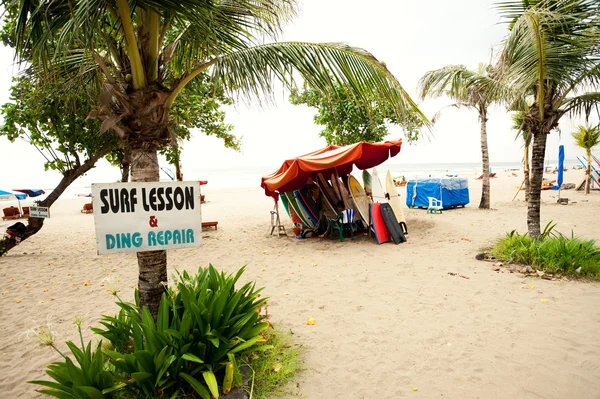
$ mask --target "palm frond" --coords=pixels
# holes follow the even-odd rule
[[[594,111],[599,118],[600,116],[600,92],[591,92],[567,99],[564,103],[563,108],[568,115],[573,118],[583,116],[588,120]]]
[[[577,130],[571,134],[572,135],[577,145],[583,149],[590,150],[594,147],[600,145],[600,127],[598,126],[593,127],[579,126]]]
[[[333,95],[336,83],[348,90],[347,96],[370,107],[375,99],[390,103],[399,119],[414,111],[426,125],[430,123],[390,71],[370,53],[365,50],[338,43],[282,42],[257,46],[218,57],[212,61],[211,74],[216,82],[233,95],[238,94],[243,100],[258,99],[264,101],[271,101],[277,81],[290,89],[296,87],[299,80],[303,80],[307,85],[327,95]]]

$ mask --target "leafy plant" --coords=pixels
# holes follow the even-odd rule
[[[75,365],[70,358],[50,366],[47,372],[56,382],[31,381],[49,388],[41,392],[60,398],[169,398],[194,392],[204,399],[218,398],[221,392],[227,392],[243,383],[239,367],[242,356],[249,353],[271,349],[272,345],[266,344],[263,334],[269,325],[260,314],[260,308],[267,300],[260,298],[260,291],[251,281],[236,291],[235,285],[243,272],[243,267],[234,275],[218,273],[211,264],[207,269],[200,268],[197,274],[177,273],[174,286],[162,296],[156,321],[146,307],[140,310],[137,292],[135,303],[117,302],[120,310],[117,316],[104,316],[101,322],[103,328],[91,328],[108,341],[103,351],[101,342],[93,351],[91,344],[79,351],[71,342],[67,343],[80,366]]]
[[[549,273],[557,273],[580,276],[596,279],[600,279],[600,251],[594,240],[581,240],[572,235],[568,237],[558,233],[551,233],[555,225],[549,223],[544,230],[543,239],[538,239],[525,235],[521,235],[514,231],[508,234],[498,242],[490,253],[499,259],[524,263]]]

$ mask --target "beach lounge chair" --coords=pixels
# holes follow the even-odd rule
[[[84,203],[83,210],[82,208],[81,213],[90,214],[88,213],[93,213],[93,204],[91,203],[86,203],[85,205]]]
[[[11,207],[5,208],[4,207],[3,212],[4,216],[1,218],[4,220],[16,219],[21,217],[20,213],[19,208],[12,206]]]
[[[351,238],[353,241],[353,226],[352,226],[354,218],[354,209],[346,209],[339,213],[337,217],[333,219],[328,219],[329,223],[330,239],[333,239],[334,230],[337,230],[339,234],[339,241],[343,243],[344,237],[344,230],[348,231],[349,229]]]
[[[218,229],[217,224],[218,226],[218,221],[211,221],[209,222],[202,222],[202,229],[204,229],[208,227],[214,227],[216,231]]]
[[[429,203],[429,205],[427,209],[427,213],[433,213],[437,214],[438,213],[442,213],[443,209],[442,201],[432,197],[428,197]]]

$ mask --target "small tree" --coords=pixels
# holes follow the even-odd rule
[[[474,108],[479,113],[483,177],[482,184],[482,194],[479,209],[490,209],[490,182],[489,177],[490,171],[489,154],[487,140],[488,107],[499,100],[504,90],[501,83],[496,79],[493,67],[487,64],[479,64],[477,71],[471,71],[462,65],[454,65],[427,72],[421,79],[419,83],[420,96],[423,100],[427,96],[434,97],[447,96],[456,102],[453,106]]]
[[[318,134],[325,139],[328,145],[347,145],[363,141],[368,142],[381,142],[388,133],[390,124],[395,124],[402,127],[409,142],[417,140],[423,124],[422,119],[413,113],[407,113],[400,119],[390,104],[384,101],[376,101],[375,105],[367,107],[362,103],[358,103],[347,95],[349,89],[345,89],[340,85],[335,85],[335,95],[326,96],[320,91],[310,88],[304,88],[301,92],[297,89],[292,90],[289,100],[294,105],[305,105],[318,109],[317,113],[313,118],[315,123],[326,127]]]
[[[578,146],[586,150],[587,160],[588,163],[586,173],[585,195],[589,194],[592,180],[592,165],[593,161],[591,149],[600,144],[600,127],[598,126],[593,127],[579,126],[577,131],[573,132],[572,135],[577,145]]]

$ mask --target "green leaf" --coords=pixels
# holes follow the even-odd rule
[[[201,399],[211,399],[209,391],[204,387],[204,385],[193,377],[187,374],[182,372],[182,373],[178,374],[191,385],[190,386],[203,398]]]
[[[204,363],[204,361],[193,354],[187,353],[183,355],[182,354],[182,359],[198,363]]]
[[[202,374],[205,381],[214,399],[215,398],[219,398],[219,390],[216,378],[213,372],[211,371],[204,371]]]
[[[104,397],[103,392],[96,388],[91,386],[78,386],[77,388],[83,391],[93,399],[104,399]]]
[[[55,397],[61,399],[80,399],[75,396],[70,394],[63,391],[60,391],[48,389],[41,389],[43,390],[39,390],[39,392],[47,395]]]
[[[133,372],[135,373],[131,373],[131,377],[134,378],[135,381],[139,383],[142,382],[147,379],[152,377],[152,374],[151,374],[147,372]]]

